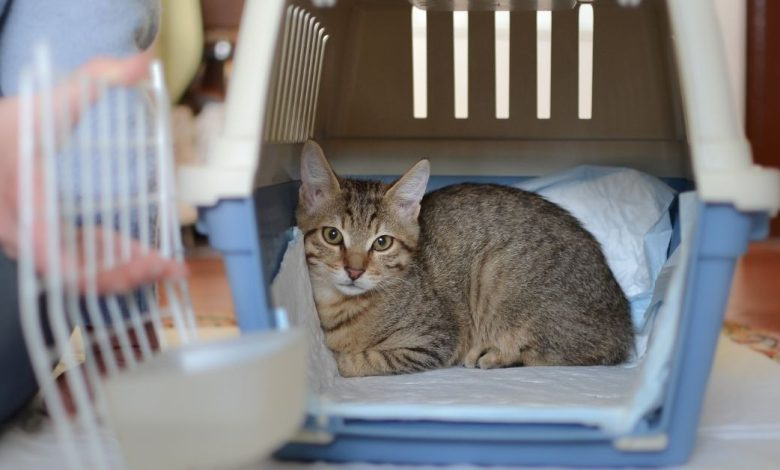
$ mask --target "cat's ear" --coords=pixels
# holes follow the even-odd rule
[[[419,214],[421,200],[425,193],[430,173],[430,165],[428,160],[423,159],[417,163],[411,168],[397,181],[389,188],[384,198],[396,208],[402,217],[415,220]]]
[[[321,148],[316,142],[309,140],[304,145],[301,157],[301,176],[300,199],[304,207],[310,212],[316,211],[325,202],[336,195],[340,190],[338,179],[327,161]]]

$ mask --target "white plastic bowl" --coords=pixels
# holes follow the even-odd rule
[[[125,458],[133,469],[158,469],[229,468],[258,461],[286,441],[301,424],[305,409],[306,388],[305,377],[305,344],[300,330],[255,333],[228,340],[192,345],[167,351],[132,370],[105,380],[106,399],[110,422],[117,435]]]

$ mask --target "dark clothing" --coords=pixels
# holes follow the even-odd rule
[[[26,350],[26,346],[20,322],[18,296],[18,289],[16,263],[0,252],[0,423],[5,423],[37,393],[37,383]]]

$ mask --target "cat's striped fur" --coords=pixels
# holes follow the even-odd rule
[[[467,367],[493,368],[520,365],[576,365],[615,364],[626,360],[632,347],[633,335],[628,303],[610,270],[596,240],[568,212],[534,194],[508,187],[470,184],[450,186],[423,196],[429,175],[429,164],[423,159],[393,185],[340,178],[333,173],[317,143],[308,142],[303,151],[301,168],[302,180],[297,217],[299,227],[304,231],[306,256],[315,299],[326,342],[335,355],[340,373],[345,377],[404,373],[463,364]]]

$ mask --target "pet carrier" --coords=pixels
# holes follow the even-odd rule
[[[145,257],[159,243],[161,256],[180,260],[183,255],[173,183],[172,150],[168,127],[168,100],[159,63],[151,67],[152,82],[134,87],[117,87],[82,76],[54,93],[53,73],[45,46],[37,48],[34,65],[20,76],[19,273],[21,323],[31,363],[63,452],[58,466],[73,469],[222,467],[254,462],[282,443],[298,427],[305,406],[304,341],[297,331],[269,331],[228,341],[200,344],[185,280],[161,282],[166,301],[161,305],[154,286],[146,286],[133,293],[100,294],[98,283],[101,273]],[[58,384],[51,372],[58,360],[67,369]],[[44,275],[35,275],[42,259],[47,261]],[[79,125],[71,132],[75,117],[81,115]]]
[[[779,172],[755,166],[732,103],[714,10],[710,0],[581,1],[571,0],[394,0],[288,1],[246,1],[223,127],[203,166],[182,168],[178,176],[180,196],[200,207],[212,245],[224,254],[241,330],[278,329],[274,309],[285,307],[292,323],[305,331],[309,345],[309,410],[304,428],[278,453],[282,458],[342,461],[562,465],[661,465],[685,462],[693,446],[703,396],[736,260],[751,239],[765,237],[767,219],[780,205]],[[617,165],[656,175],[680,189],[696,189],[675,203],[670,257],[656,283],[652,318],[633,362],[617,367],[536,367],[478,371],[456,368],[403,376],[342,379],[322,341],[295,222],[301,146],[310,137],[319,142],[339,175],[394,177],[423,156],[432,162],[431,188],[458,181],[489,181],[509,184],[580,164]]]

